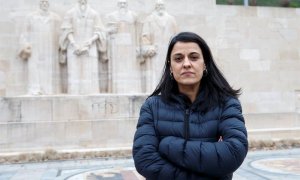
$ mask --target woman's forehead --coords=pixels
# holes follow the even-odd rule
[[[173,47],[172,52],[183,51],[189,50],[192,51],[197,51],[195,52],[201,51],[201,49],[197,43],[193,42],[176,42]]]

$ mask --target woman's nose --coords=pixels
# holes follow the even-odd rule
[[[183,63],[183,67],[185,67],[186,68],[191,66],[190,61],[188,57],[185,57]]]

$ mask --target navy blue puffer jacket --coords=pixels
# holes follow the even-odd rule
[[[216,107],[207,111],[203,111],[202,104],[206,102],[199,96],[193,104],[186,103],[184,96],[174,96],[172,103],[163,103],[161,96],[152,96],[146,100],[141,109],[133,146],[133,156],[135,165],[138,172],[149,180],[187,180],[222,179],[231,179],[233,173],[242,163],[247,154],[248,148],[247,133],[241,108],[240,102],[234,98],[228,98],[223,106]],[[222,141],[219,141],[220,137],[222,137]]]

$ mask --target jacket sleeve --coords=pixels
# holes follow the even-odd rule
[[[221,117],[218,131],[222,136],[223,141],[215,142],[191,141],[179,137],[169,136],[161,140],[159,147],[159,151],[162,155],[164,157],[173,163],[181,167],[192,170],[193,172],[206,174],[206,175],[218,177],[224,176],[234,172],[242,163],[247,154],[248,148],[247,133],[242,112],[240,102],[236,99],[230,99],[225,105]]]
[[[199,179],[198,174],[194,173],[190,173],[182,168],[180,168],[169,161],[161,157],[160,153],[158,151],[159,139],[156,135],[153,119],[152,111],[150,105],[149,98],[143,105],[140,111],[140,117],[137,125],[137,129],[134,137],[133,150],[133,157],[136,169],[141,175],[150,180],[183,179]]]

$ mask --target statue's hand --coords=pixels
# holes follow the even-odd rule
[[[89,39],[91,40],[89,40],[84,43],[84,47],[90,48],[92,46],[93,42],[93,40]]]
[[[144,64],[146,62],[146,58],[144,57],[140,58],[140,59],[139,63],[142,64]]]
[[[70,43],[71,48],[73,49],[73,53],[78,56],[79,54],[80,56],[80,46],[74,42]]]
[[[150,57],[150,58],[156,55],[156,47],[152,45],[144,45],[146,46],[142,46],[141,53],[143,57]]]
[[[156,55],[156,50],[154,49],[149,49],[147,53],[149,57],[152,57]]]
[[[118,30],[117,23],[112,23],[112,22],[108,24],[107,32],[110,34],[113,34],[118,32]]]
[[[108,31],[109,31],[110,35],[111,34],[117,33],[118,30],[117,27],[113,26],[111,27],[110,27]]]
[[[89,54],[89,47],[85,46],[80,49],[80,54],[78,55],[82,55]]]
[[[74,54],[78,56],[81,55],[81,52],[79,48],[77,50],[76,48],[73,52]]]
[[[32,51],[31,45],[26,45],[21,51],[19,54],[19,57],[24,60],[27,60],[31,57]]]

